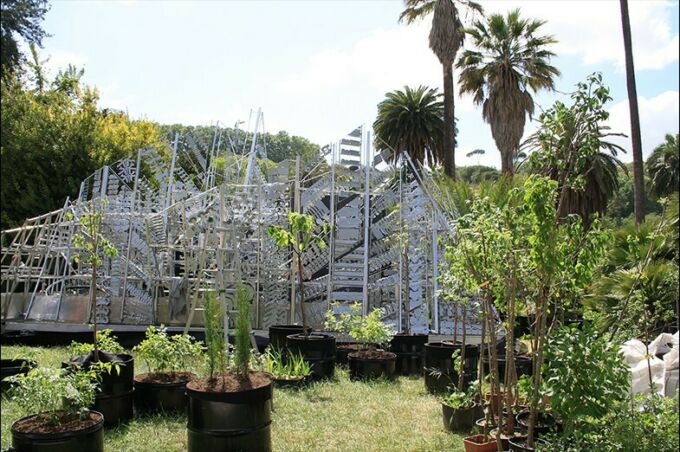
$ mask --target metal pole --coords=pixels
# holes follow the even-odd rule
[[[362,133],[364,136],[365,162],[365,174],[364,197],[364,228],[363,279],[363,292],[362,315],[366,316],[368,308],[368,289],[369,267],[369,251],[370,233],[369,229],[370,217],[370,155],[369,148],[370,132],[366,132],[365,124],[362,128]]]
[[[173,146],[173,153],[171,161],[171,165],[169,177],[169,183],[166,201],[165,206],[166,210],[172,203],[172,198],[174,187],[174,173],[175,169],[176,157],[178,145],[178,139],[179,135],[176,131]]]
[[[124,316],[124,311],[127,293],[127,283],[132,235],[132,216],[135,211],[135,207],[138,188],[138,183],[140,171],[141,149],[137,153],[135,180],[134,183],[131,203],[128,221],[128,236],[126,253],[124,270],[123,289],[123,296],[121,304],[120,321],[122,324]]]
[[[439,331],[439,315],[438,292],[439,260],[438,251],[439,251],[438,244],[438,225],[436,219],[436,214],[433,214],[432,219],[432,242],[433,264],[433,313],[434,331],[438,333]]]
[[[252,176],[255,160],[255,151],[257,139],[257,135],[262,115],[261,109],[258,109],[253,137],[251,145],[251,149],[249,154],[246,172],[244,185],[249,185],[251,182]]]
[[[403,289],[403,251],[402,251],[404,235],[403,226],[403,210],[404,206],[403,202],[402,173],[401,164],[397,169],[399,177],[399,225],[400,229],[399,236],[399,280],[398,285],[399,289],[398,294],[398,327],[399,331],[403,331]],[[402,161],[400,157],[397,164]]]
[[[291,295],[290,318],[290,323],[295,323],[295,310],[296,288],[295,282],[297,274],[301,269],[297,268],[297,259],[291,259]],[[299,154],[296,158],[296,167],[295,180],[293,204],[293,211],[300,213],[300,179],[301,163]]]
[[[330,200],[330,220],[331,228],[329,240],[329,261],[328,274],[327,297],[328,309],[330,309],[332,301],[333,281],[334,251],[335,223],[335,161],[335,154],[337,147],[337,143],[333,143],[331,146],[331,177]]]

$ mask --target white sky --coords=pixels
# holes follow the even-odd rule
[[[251,109],[263,108],[267,132],[283,130],[306,137],[319,144],[334,141],[361,123],[372,124],[377,106],[386,92],[409,85],[441,86],[441,66],[428,47],[429,18],[410,27],[397,22],[403,4],[399,1],[149,1],[110,2],[54,1],[43,25],[52,36],[45,40],[44,54],[53,70],[71,63],[86,68],[85,81],[101,90],[102,106],[127,110],[133,118],[146,118],[164,123],[233,125],[237,120],[247,120]],[[563,73],[556,86],[560,92],[569,92],[591,72],[601,71],[612,92],[610,125],[614,131],[629,133],[629,124],[619,1],[504,1],[481,1],[487,13],[504,12],[519,6],[524,16],[548,20],[543,30],[560,40],[553,50],[559,55],[553,62]],[[647,156],[667,133],[677,133],[679,120],[678,37],[678,1],[629,0],[644,152]],[[500,160],[489,129],[468,97],[456,97],[456,115],[459,119],[459,149],[455,158],[458,165],[482,163],[499,167]],[[535,98],[543,109],[565,95],[556,93],[542,93]],[[476,148],[486,149],[486,156],[466,158],[464,154]],[[524,134],[531,132],[536,125],[529,124]],[[628,149],[629,140],[620,141]],[[629,152],[622,160],[632,160]]]

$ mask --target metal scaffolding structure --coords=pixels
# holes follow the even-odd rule
[[[437,278],[443,239],[450,233],[454,212],[440,207],[442,196],[428,171],[406,157],[395,164],[387,164],[373,152],[371,133],[361,126],[336,142],[323,147],[318,159],[305,165],[299,159],[272,165],[260,165],[264,149],[257,139],[263,122],[260,110],[243,146],[245,153],[218,127],[210,147],[189,136],[176,136],[168,149],[141,149],[137,155],[101,168],[82,182],[78,199],[67,200],[62,209],[28,220],[20,227],[2,232],[0,288],[3,320],[10,322],[47,322],[58,331],[60,325],[86,324],[135,325],[161,324],[187,327],[203,325],[202,295],[206,289],[216,289],[232,312],[235,283],[239,280],[253,288],[252,326],[265,330],[269,325],[300,321],[295,302],[295,271],[289,251],[276,247],[265,231],[270,224],[286,226],[288,211],[296,208],[315,217],[320,230],[324,222],[334,226],[323,249],[312,247],[304,255],[305,301],[307,316],[313,326],[320,327],[332,302],[338,302],[337,310],[346,309],[349,303],[361,302],[364,314],[375,307],[385,308],[385,320],[400,329],[408,322],[411,332],[449,334],[453,329],[452,309],[438,297]],[[117,246],[118,256],[106,258],[97,273],[97,306],[93,313],[88,309],[89,267],[72,263],[73,248],[72,237],[81,227],[78,221],[87,205],[106,198],[102,233]],[[470,324],[469,333],[474,335],[478,325]]]

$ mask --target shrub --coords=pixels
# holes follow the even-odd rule
[[[375,308],[372,312],[365,316],[361,316],[361,305],[355,302],[351,307],[351,313],[341,313],[338,320],[332,310],[327,312],[325,325],[326,329],[348,334],[354,339],[363,344],[369,345],[374,344],[384,345],[390,341],[394,333],[390,326],[382,322],[382,318],[384,311],[380,308]]]
[[[225,355],[226,341],[224,335],[224,318],[222,305],[217,299],[215,291],[207,291],[205,297],[204,307],[205,329],[205,340],[207,348],[207,362],[210,380],[214,378],[217,372],[224,373],[226,369],[226,359]]]
[[[120,354],[125,352],[125,350],[118,342],[111,329],[104,329],[96,332],[96,340],[98,345],[98,349],[104,351],[116,354]],[[88,343],[79,343],[74,341],[68,346],[68,351],[71,356],[78,356],[85,355],[95,350],[94,344]]]
[[[166,327],[157,328],[153,325],[148,327],[145,334],[146,338],[133,349],[146,364],[149,372],[175,372],[185,370],[189,359],[202,354],[202,343],[199,341],[195,343],[189,335],[180,335],[168,336]]]
[[[245,376],[249,370],[251,355],[250,304],[252,297],[252,293],[245,285],[239,284],[236,290],[237,315],[235,325],[235,339],[234,362],[236,373],[240,376]]]

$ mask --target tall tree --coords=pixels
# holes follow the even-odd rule
[[[551,35],[538,36],[537,31],[546,22],[521,18],[520,11],[516,9],[508,13],[506,18],[499,14],[492,14],[486,22],[476,21],[472,28],[465,30],[474,40],[475,50],[466,50],[458,60],[457,67],[461,69],[460,78],[460,93],[472,93],[475,104],[482,105],[483,119],[490,124],[493,138],[501,154],[501,168],[504,175],[511,177],[514,172],[514,161],[524,129],[527,114],[531,117],[535,107],[532,94],[541,89],[554,90],[554,78],[561,74],[549,61],[555,55],[546,48],[557,41]]]
[[[647,170],[650,180],[650,191],[655,197],[667,196],[679,190],[680,178],[680,154],[678,142],[679,135],[666,134],[665,138],[665,142],[654,149],[647,161]]]
[[[634,204],[635,220],[638,225],[643,222],[645,217],[644,208],[644,186],[643,163],[639,116],[632,49],[632,39],[627,0],[620,0],[620,5],[625,55],[628,99],[630,115],[633,164],[634,196]]]
[[[444,116],[444,123],[449,125],[454,123],[455,111],[453,76],[453,65],[457,52],[463,44],[465,36],[457,5],[461,5],[472,11],[482,13],[482,6],[472,0],[405,0],[406,9],[400,14],[400,21],[405,20],[408,25],[428,14],[433,13],[432,26],[429,37],[429,46],[441,63],[443,68]],[[455,179],[455,129],[451,125],[444,128],[443,147],[443,158],[445,173]]]
[[[402,152],[407,152],[413,160],[432,165],[439,163],[443,160],[441,141],[445,133],[443,114],[444,107],[437,89],[420,86],[414,89],[406,86],[403,91],[399,90],[387,93],[386,99],[378,104],[378,115],[373,125],[375,136],[375,146],[378,151],[390,150],[394,152],[390,159],[395,160]]]
[[[0,73],[5,74],[6,71],[12,71],[19,67],[23,56],[20,51],[17,39],[19,36],[29,44],[42,45],[42,39],[47,35],[40,24],[49,8],[47,0],[1,0],[0,5],[0,36],[1,40],[0,55]]]

